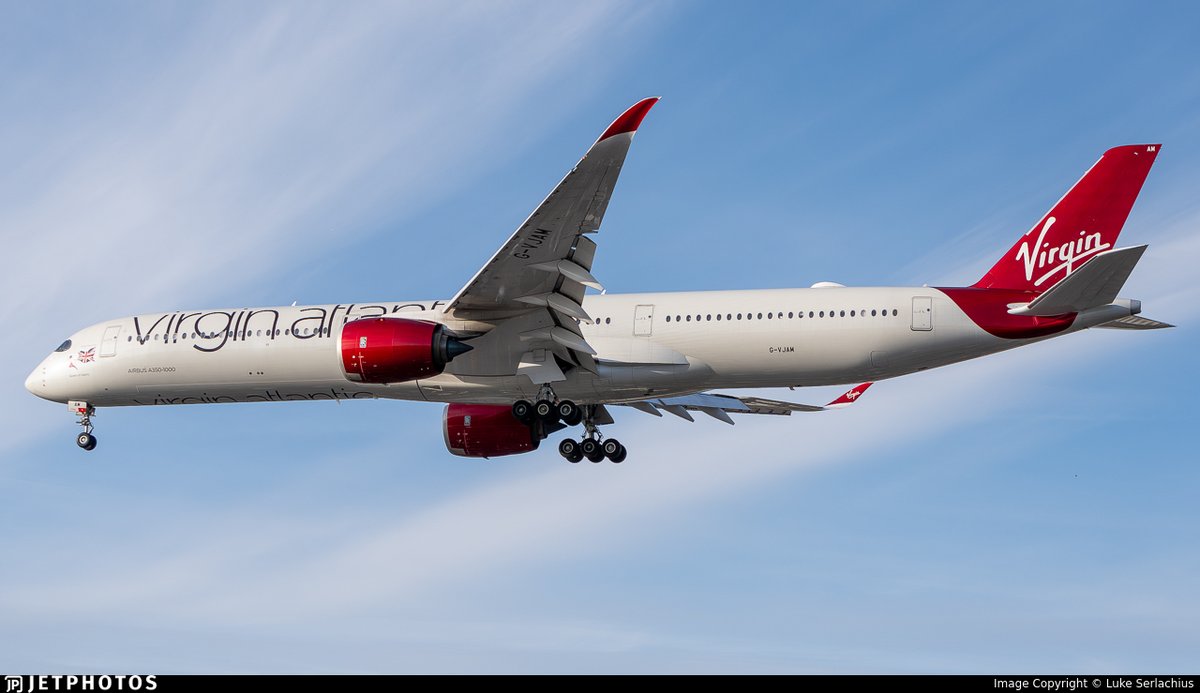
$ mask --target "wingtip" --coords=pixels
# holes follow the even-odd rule
[[[856,386],[828,404],[827,407],[842,407],[847,406],[857,401],[860,397],[874,382],[867,382]]]
[[[597,141],[601,141],[620,134],[636,132],[642,121],[653,106],[659,101],[661,97],[655,96],[642,99],[633,105],[620,115],[604,132]]]

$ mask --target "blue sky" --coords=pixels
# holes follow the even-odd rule
[[[13,671],[498,672],[781,672],[1192,671],[1200,648],[1194,407],[1200,159],[1200,12],[1193,4],[1027,3],[479,3],[453,5],[211,4],[8,6],[0,10],[0,231],[9,261],[0,279],[3,438],[0,449],[0,670]],[[663,95],[637,137],[600,236],[596,274],[611,291],[792,287],[824,280],[878,285],[971,283],[1109,146],[1142,141],[1165,144],[1122,238],[1152,246],[1124,291],[1177,330],[1139,334],[1098,331],[875,386],[860,405],[838,414],[723,425],[620,412],[615,432],[632,451],[625,465],[564,465],[553,450],[493,461],[455,459],[442,448],[439,405],[393,402],[306,403],[101,411],[96,452],[80,453],[66,408],[34,399],[20,384],[39,359],[73,329],[114,316],[184,307],[447,298],[481,265],[618,112],[644,95]],[[837,393],[818,389],[786,395],[818,403]]]

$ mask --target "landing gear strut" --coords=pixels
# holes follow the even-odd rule
[[[523,423],[531,424],[538,420],[552,426],[561,422],[569,426],[578,425],[582,419],[582,413],[579,406],[569,400],[559,400],[549,386],[543,385],[539,391],[535,403],[527,400],[518,400],[512,407],[513,416]]]
[[[595,423],[595,415],[596,405],[583,405],[580,409],[579,420],[584,424],[585,432],[580,443],[568,438],[559,444],[559,454],[572,463],[577,463],[586,457],[591,463],[598,463],[606,458],[615,463],[622,463],[627,458],[627,449],[615,438],[603,439]]]
[[[93,427],[91,422],[91,418],[95,413],[94,407],[86,402],[78,401],[70,401],[67,406],[79,417],[77,423],[83,427],[83,431],[77,436],[76,441],[77,445],[84,450],[91,451],[97,446],[97,439],[92,433]]]
[[[577,463],[585,458],[594,463],[599,463],[606,458],[615,464],[626,460],[627,450],[620,442],[612,438],[605,439],[599,432],[595,422],[597,405],[578,405],[570,400],[558,399],[550,385],[542,385],[534,401],[520,399],[512,405],[512,415],[519,421],[531,427],[539,438],[543,439],[559,429],[584,424],[585,432],[581,440],[565,439],[558,445],[559,454],[570,463]]]

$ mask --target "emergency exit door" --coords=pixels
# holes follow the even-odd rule
[[[120,325],[106,327],[100,346],[99,357],[108,357],[115,356],[116,348],[117,343],[121,329]]]
[[[633,332],[634,336],[652,336],[654,305],[637,305],[635,309],[634,325]]]
[[[911,329],[915,331],[928,331],[933,329],[932,310],[932,297],[914,297],[912,300],[912,318]]]

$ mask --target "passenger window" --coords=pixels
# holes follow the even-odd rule
[[[669,315],[666,316],[666,321],[669,322],[673,321],[672,320],[672,317]]]
[[[773,317],[773,313],[769,312],[768,311],[767,318],[768,319],[772,319]]]
[[[707,314],[706,317],[706,321],[710,321],[712,320],[712,316],[711,314]]]
[[[607,324],[611,324],[611,317],[609,317],[605,319],[605,323]]]
[[[819,317],[824,318],[825,316],[824,310],[819,313]]]
[[[722,316],[718,313],[716,316],[717,321],[721,321],[722,320]]]
[[[691,320],[691,316],[690,314],[686,316],[686,319],[689,323]]]
[[[852,317],[855,317],[855,312],[853,309],[850,313],[851,318]]]
[[[761,319],[760,320],[763,318],[763,314],[761,312],[757,314],[757,319]]]
[[[895,316],[899,315],[898,314],[898,311],[895,309],[892,310],[892,315]]]

